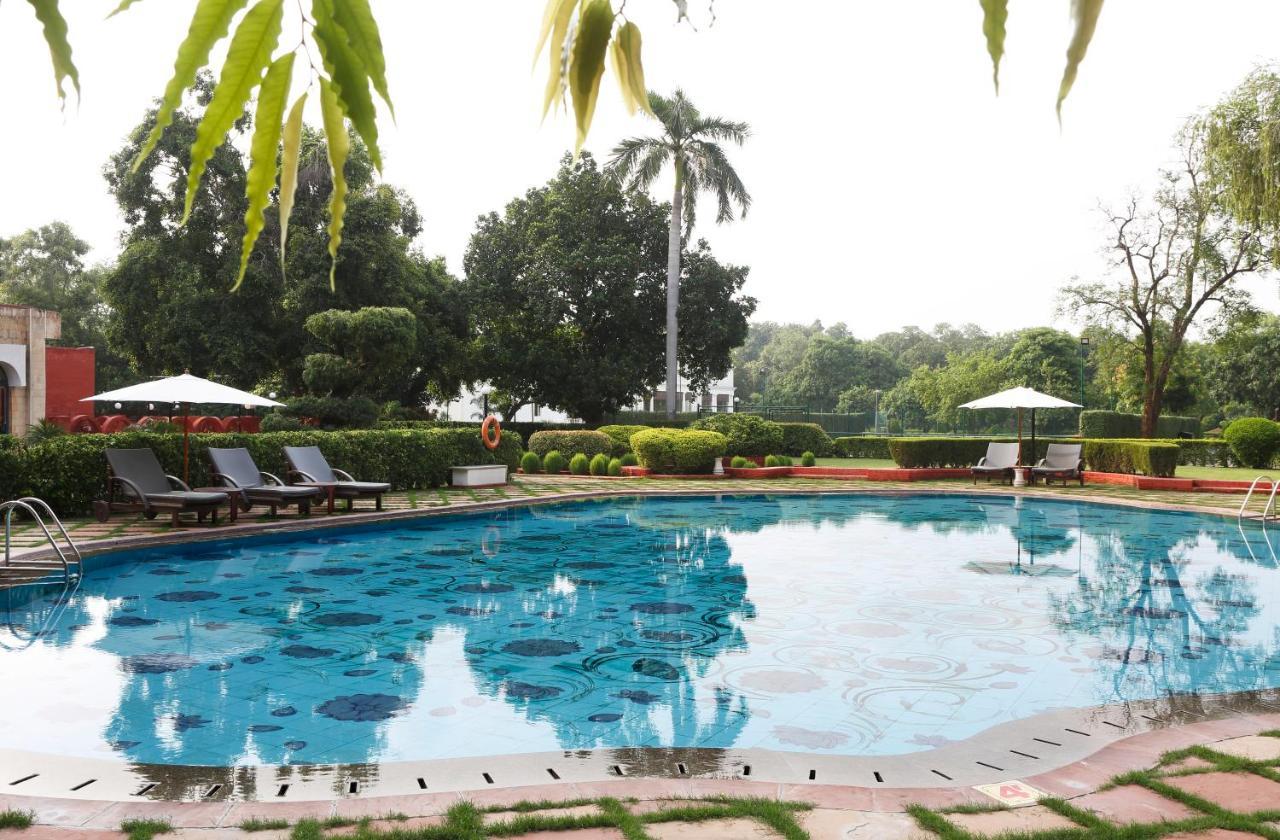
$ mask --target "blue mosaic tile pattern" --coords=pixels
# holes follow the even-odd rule
[[[1058,501],[918,495],[611,499],[273,538],[210,543],[118,554],[91,570],[57,621],[32,640],[55,594],[0,612],[0,672],[13,690],[0,691],[0,743],[6,747],[138,761],[210,765],[387,761],[622,746],[752,747],[832,754],[895,754],[924,750],[1047,710],[1181,694],[1280,687],[1280,575],[1258,528],[1211,517]]]

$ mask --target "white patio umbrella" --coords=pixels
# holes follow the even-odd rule
[[[189,426],[187,422],[190,404],[219,404],[270,407],[281,407],[282,403],[254,394],[185,373],[177,376],[154,380],[84,398],[82,402],[103,401],[126,402],[156,402],[181,404],[183,410],[184,446],[183,481],[189,481]]]
[[[966,403],[959,407],[967,409],[1017,409],[1018,422],[1019,464],[1021,464],[1022,424],[1022,409],[1032,409],[1032,434],[1033,454],[1035,445],[1035,410],[1041,408],[1081,408],[1077,404],[1042,393],[1029,388],[1018,386]]]

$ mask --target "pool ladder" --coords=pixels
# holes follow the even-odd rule
[[[0,511],[4,516],[4,561],[0,568],[0,590],[22,585],[58,583],[68,584],[79,581],[82,571],[82,554],[62,523],[46,502],[34,497],[25,497],[0,503]],[[11,551],[13,515],[15,511],[24,511],[35,521],[53,550],[53,557],[13,558]],[[45,519],[52,522],[61,538],[62,544],[52,534]]]

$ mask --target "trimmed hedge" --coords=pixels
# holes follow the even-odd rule
[[[724,455],[727,445],[726,436],[717,432],[703,430],[647,429],[632,436],[631,444],[642,465],[657,473],[680,474],[709,473],[713,470],[716,459]]]
[[[800,456],[807,451],[818,457],[830,457],[833,451],[832,439],[821,426],[815,423],[797,422],[781,422],[777,424],[782,428],[783,438],[781,453],[790,456]]]
[[[632,451],[630,441],[631,436],[636,433],[652,427],[641,425],[635,425],[611,424],[598,427],[597,431],[606,435],[613,441],[613,448],[611,454],[615,457],[620,457],[625,454]]]
[[[782,450],[783,445],[783,431],[781,425],[755,415],[736,413],[722,413],[705,416],[691,425],[691,429],[716,432],[726,437],[727,455],[762,456]]]
[[[1280,424],[1261,417],[1249,417],[1238,419],[1230,423],[1223,431],[1223,437],[1235,455],[1245,466],[1258,469],[1269,468],[1280,449]]]
[[[533,434],[528,442],[528,449],[545,458],[547,453],[554,451],[584,454],[589,458],[597,454],[611,454],[614,444],[609,436],[601,432],[589,430],[566,430],[562,431],[540,431]]]
[[[1088,468],[1096,471],[1164,477],[1172,477],[1175,473],[1178,457],[1178,444],[1145,440],[1108,440],[1085,440],[1083,454]]]
[[[520,436],[507,433],[495,453],[485,448],[477,432],[467,429],[433,429],[411,430],[371,430],[279,432],[250,434],[194,434],[190,436],[190,486],[210,485],[207,449],[211,447],[245,447],[261,469],[284,478],[287,468],[283,452],[285,446],[318,445],[332,465],[347,471],[360,480],[388,481],[397,489],[413,489],[446,485],[453,465],[502,463],[514,472],[521,456]],[[33,446],[2,452],[16,460],[14,471],[5,470],[6,480],[13,483],[7,496],[32,495],[45,499],[61,517],[88,514],[93,501],[105,493],[106,465],[105,448],[153,448],[167,473],[182,476],[183,435],[130,431],[112,435],[88,434],[65,435]]]
[[[895,438],[888,441],[890,456],[900,468],[957,468],[974,466],[986,453],[989,441],[983,439],[961,438]]]
[[[1085,410],[1080,413],[1079,428],[1081,438],[1130,439],[1138,439],[1141,434],[1142,415],[1100,410]],[[1156,437],[1160,439],[1176,438],[1185,433],[1197,438],[1201,435],[1200,418],[1171,415],[1163,415],[1157,419]]]
[[[883,436],[851,436],[847,437],[839,437],[833,440],[833,450],[836,457],[871,459],[888,459],[892,457],[889,448],[889,442],[891,438]]]
[[[1237,467],[1243,465],[1225,440],[1217,439],[1179,439],[1175,440],[1155,440],[1151,442],[1175,443],[1179,448],[1178,465],[1212,466],[1217,467]]]

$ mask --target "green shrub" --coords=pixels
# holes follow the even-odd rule
[[[810,451],[806,451],[801,456],[801,464],[805,467],[813,467],[816,463],[816,458],[814,452]]]
[[[1084,441],[1083,455],[1088,468],[1096,471],[1164,477],[1172,477],[1175,473],[1178,457],[1178,446],[1173,443],[1144,440],[1128,440],[1107,439]]]
[[[739,469],[752,467],[756,466],[753,462],[742,456],[733,456],[730,467]]]
[[[377,422],[380,411],[379,406],[369,398],[360,397],[302,396],[288,400],[285,408],[280,410],[285,414],[297,418],[312,418],[316,420],[319,428],[327,430],[340,429],[360,429],[373,427]]]
[[[764,467],[779,467],[783,465],[780,457],[775,455],[767,455],[764,460]]]
[[[1215,439],[1179,439],[1175,441],[1154,441],[1174,443],[1179,447],[1179,465],[1211,466],[1218,467],[1237,467],[1243,465],[1225,440]]]
[[[717,458],[724,455],[727,443],[725,436],[719,433],[705,430],[649,429],[632,436],[631,443],[642,465],[657,473],[680,474],[711,473]]]
[[[851,436],[836,438],[832,443],[834,452],[837,457],[868,459],[887,459],[892,457],[889,448],[889,438],[881,436]]]
[[[717,432],[725,436],[727,441],[725,454],[733,455],[758,456],[781,450],[783,446],[783,432],[781,426],[756,415],[735,413],[721,413],[705,416],[691,425],[692,429]]]
[[[818,457],[829,457],[834,452],[832,439],[821,426],[815,423],[793,422],[779,422],[783,435],[782,454],[789,456],[799,456],[808,451],[813,453]]]
[[[1141,435],[1142,415],[1109,411],[1087,410],[1080,413],[1079,430],[1082,438],[1137,439]],[[1200,418],[1171,415],[1163,415],[1157,419],[1156,437],[1163,439],[1176,438],[1183,433],[1197,438],[1201,433]]]
[[[590,461],[584,453],[578,453],[573,455],[569,462],[569,472],[574,475],[588,475],[590,467]]]
[[[543,465],[544,471],[548,474],[559,474],[563,472],[567,469],[568,463],[564,457],[559,451],[553,450],[543,455]]]
[[[190,485],[210,485],[207,448],[245,447],[261,469],[283,477],[288,469],[282,449],[288,445],[318,445],[332,465],[362,480],[390,482],[395,489],[415,489],[446,485],[452,466],[501,463],[514,471],[521,457],[521,441],[517,434],[506,435],[494,453],[485,448],[478,434],[468,429],[426,429],[418,430],[372,430],[197,434],[190,435]],[[183,436],[132,430],[113,435],[91,434],[66,435],[12,452],[0,451],[0,467],[6,456],[15,455],[13,495],[34,495],[46,500],[61,517],[89,513],[93,501],[105,493],[106,448],[152,448],[167,473],[182,476]],[[9,472],[0,468],[0,477]]]
[[[637,466],[640,462],[638,456],[633,452],[629,452],[621,456],[620,460],[622,466]]]
[[[261,432],[301,431],[308,428],[299,417],[290,416],[277,411],[273,411],[263,417],[260,426]]]
[[[526,474],[536,474],[542,471],[542,461],[538,454],[531,451],[526,451],[522,457],[520,463],[520,469]]]
[[[608,436],[612,442],[611,454],[617,458],[632,451],[629,437],[638,432],[643,431],[651,427],[640,425],[611,424],[598,427],[597,431]]]
[[[623,461],[619,458],[613,458],[609,460],[607,471],[607,475],[617,477],[622,475]]]
[[[53,421],[46,419],[42,419],[27,430],[24,441],[28,445],[35,445],[47,440],[67,434],[66,430]]]
[[[609,454],[613,451],[614,442],[609,436],[598,431],[580,429],[574,430],[540,431],[533,434],[529,440],[528,449],[537,453],[544,458],[548,452],[553,451],[581,453],[590,458],[597,454]]]
[[[984,439],[954,438],[894,438],[888,440],[888,447],[891,457],[898,466],[904,468],[953,468],[973,466],[985,455],[989,441]]]
[[[602,454],[598,454],[590,459],[589,468],[590,474],[594,476],[604,476],[608,474],[609,463],[611,459],[608,455]]]
[[[1263,469],[1270,467],[1276,455],[1280,450],[1280,424],[1261,417],[1248,417],[1232,421],[1223,431],[1223,437],[1235,455],[1244,466],[1252,468]]]

